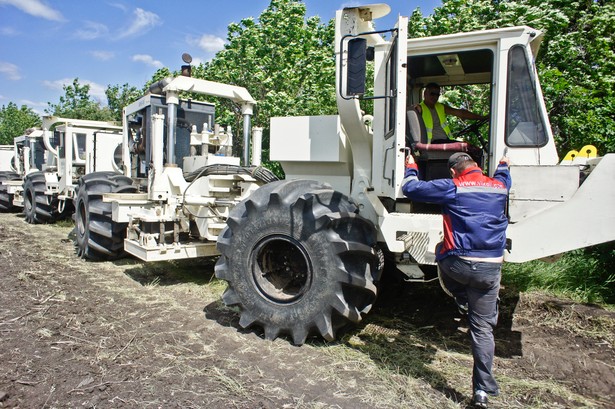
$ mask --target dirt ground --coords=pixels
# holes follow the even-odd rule
[[[20,215],[0,213],[0,408],[437,408],[464,408],[469,404],[471,360],[466,325],[437,284],[402,283],[386,291],[365,321],[331,344],[315,339],[298,348],[287,340],[265,341],[257,330],[240,330],[237,311],[224,307],[219,298],[225,286],[213,276],[214,260],[146,263],[130,258],[115,262],[93,263],[76,258],[70,237],[70,224],[31,226]],[[504,288],[500,310],[495,368],[503,394],[493,400],[493,407],[506,408],[615,408],[615,313],[596,306],[582,305],[537,294],[520,294]]]

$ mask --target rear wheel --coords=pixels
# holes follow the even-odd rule
[[[254,325],[262,326],[266,338],[272,340],[282,334],[289,334],[295,344],[302,345],[310,333],[317,333],[327,340],[333,340],[338,329],[349,322],[359,322],[371,308],[377,293],[376,285],[382,269],[382,254],[377,247],[375,230],[371,222],[358,216],[358,207],[345,196],[326,185],[314,181],[297,180],[275,182],[262,187],[231,211],[227,225],[218,238],[218,249],[222,254],[216,266],[216,276],[229,282],[223,298],[226,305],[238,305],[241,309],[240,325],[245,328]]]
[[[13,194],[8,194],[8,187],[2,183],[5,181],[11,181],[20,180],[20,177],[17,173],[9,171],[0,171],[0,211],[5,212],[9,212],[17,210],[13,204]]]
[[[34,172],[27,175],[24,181],[23,189],[24,213],[26,221],[31,224],[35,224],[52,223],[64,216],[64,212],[59,212],[59,202],[56,196],[45,194],[46,188],[45,174],[42,172]]]
[[[76,228],[75,243],[78,256],[87,259],[100,261],[117,259],[124,255],[123,241],[126,234],[127,223],[115,223],[112,218],[112,203],[103,202],[103,193],[133,193],[137,191],[136,187],[132,185],[132,180],[128,177],[111,172],[97,172],[86,175],[80,179],[75,200],[75,222]]]

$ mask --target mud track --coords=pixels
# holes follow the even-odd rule
[[[361,326],[350,329],[339,341],[328,344],[315,339],[297,348],[286,339],[266,342],[257,331],[239,329],[237,311],[224,307],[219,298],[225,286],[213,277],[214,260],[196,260],[145,264],[130,257],[116,262],[93,263],[77,259],[69,236],[71,225],[28,225],[20,215],[0,213],[0,407],[15,408],[436,408],[465,408],[469,401],[471,357],[465,323],[436,284],[400,284],[387,291]],[[615,357],[613,351],[615,314],[595,306],[586,306],[535,294],[527,295],[504,289],[497,333],[496,374],[501,384],[503,395],[493,400],[493,407],[511,408],[615,407]]]

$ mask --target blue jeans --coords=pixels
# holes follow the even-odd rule
[[[439,261],[442,282],[446,289],[451,292],[458,304],[467,304],[474,365],[473,366],[473,391],[482,390],[495,397],[499,392],[499,387],[492,373],[495,345],[493,330],[498,320],[498,296],[501,274],[501,263],[471,261],[462,259],[456,256],[449,256]]]

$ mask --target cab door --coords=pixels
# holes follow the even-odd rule
[[[384,63],[384,88],[386,95],[384,99],[383,161],[384,165],[382,171],[381,195],[392,198],[402,197],[401,188],[404,171],[406,119],[406,89],[407,67],[407,29],[408,21],[406,17],[399,17],[396,27],[397,30],[393,32],[390,49]]]

